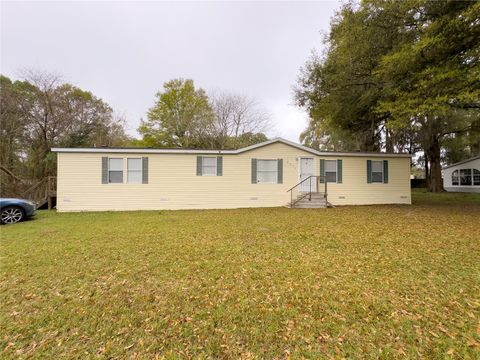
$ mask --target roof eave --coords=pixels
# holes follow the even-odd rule
[[[64,153],[143,153],[141,154],[149,153],[156,154],[154,153],[163,154],[233,154],[237,152],[234,150],[195,150],[173,149],[167,149],[133,148],[125,149],[127,148],[51,148],[51,152]]]
[[[460,165],[479,159],[480,159],[480,156],[476,156],[456,163],[454,164],[443,167],[442,166],[442,170],[444,170]]]
[[[229,155],[240,154],[278,142],[285,144],[304,151],[319,156],[332,156],[355,157],[402,157],[411,158],[412,154],[402,154],[384,153],[380,152],[376,153],[348,152],[323,152],[309,148],[282,138],[276,138],[264,142],[236,150],[219,150],[171,149],[162,149],[128,148],[130,149],[120,148],[51,148],[52,152],[77,153],[129,153],[176,154],[206,154]]]

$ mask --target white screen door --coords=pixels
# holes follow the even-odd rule
[[[300,158],[300,181],[306,179],[310,176],[316,175],[315,166],[315,158]],[[300,186],[300,192],[307,192],[311,191],[316,192],[317,186],[317,180],[314,176],[310,179],[303,182]],[[311,181],[311,186],[310,184]]]

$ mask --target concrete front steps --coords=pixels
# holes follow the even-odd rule
[[[312,193],[311,196],[307,194],[302,194],[298,195],[296,199],[293,202],[293,207],[290,203],[288,207],[299,208],[327,208],[329,205],[323,193]]]

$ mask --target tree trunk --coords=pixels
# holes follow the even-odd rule
[[[394,151],[394,144],[391,133],[387,127],[385,127],[385,136],[386,152],[389,153],[393,153]]]
[[[433,141],[427,149],[428,158],[430,163],[430,169],[428,189],[431,192],[440,192],[444,191],[443,187],[443,183],[441,171],[441,149],[440,144],[437,137],[434,137]]]
[[[424,161],[425,173],[425,177],[427,188],[429,188],[430,180],[429,162],[428,157],[426,150],[424,150]]]

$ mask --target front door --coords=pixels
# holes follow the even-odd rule
[[[300,175],[299,181],[301,181],[308,178],[308,177],[316,175],[315,166],[315,158],[300,158],[300,166],[299,177]],[[316,177],[313,177],[308,180],[304,181],[300,186],[300,192],[316,192],[317,182]]]

